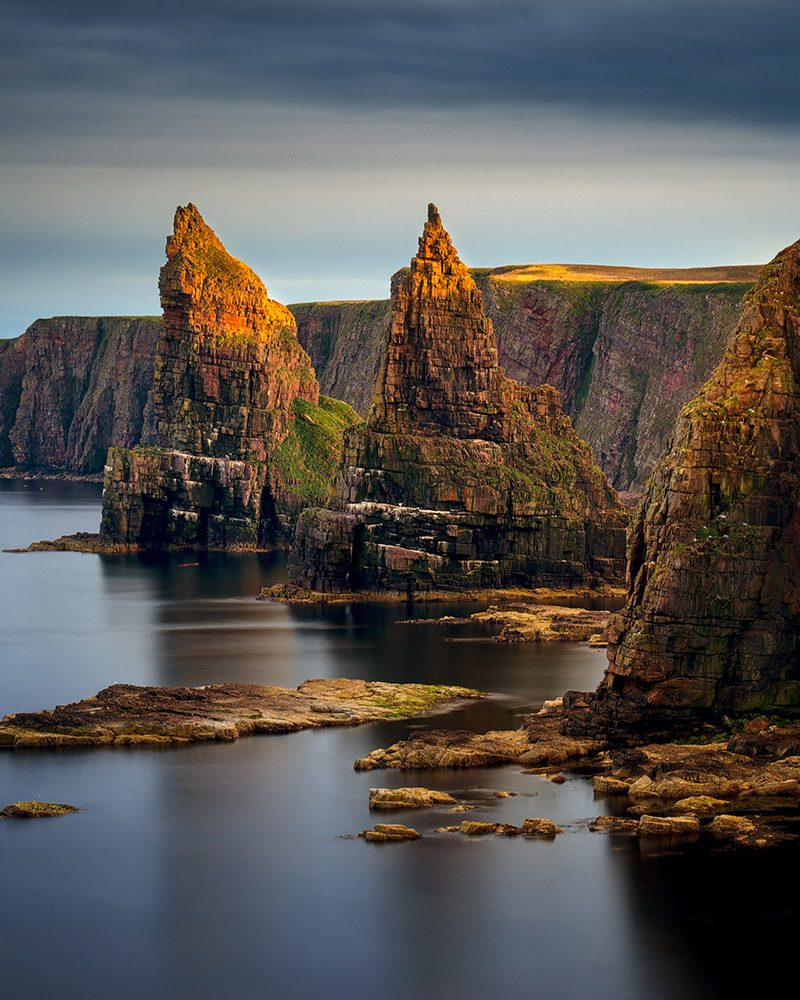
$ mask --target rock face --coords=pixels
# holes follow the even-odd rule
[[[286,307],[270,299],[262,282],[250,268],[230,255],[193,205],[178,209],[159,283],[164,320],[157,347],[153,389],[147,409],[142,448],[110,450],[106,469],[101,541],[150,548],[191,547],[260,548],[277,540],[306,502],[324,497],[327,475],[333,471],[344,428],[357,420],[347,405],[319,397],[319,388],[308,357],[297,341],[295,321]]]
[[[486,314],[493,322],[500,362],[509,376],[527,385],[553,384],[561,393],[564,410],[574,421],[578,434],[592,445],[598,463],[617,489],[640,491],[667,445],[679,410],[703,383],[721,357],[758,268],[748,267],[645,271],[623,268],[533,266],[470,271],[483,295]],[[323,391],[350,402],[362,416],[367,414],[390,320],[391,302],[385,301],[315,303],[290,307],[298,320],[298,338],[311,356]]]
[[[640,271],[629,269],[531,266],[470,271],[483,295],[485,311],[493,323],[500,362],[510,376],[528,385],[552,384],[561,392],[564,409],[575,423],[577,432],[593,446],[597,462],[617,489],[640,491],[668,442],[679,410],[700,387],[720,358],[757,270],[750,267]],[[21,338],[0,343],[0,466],[78,473],[102,473],[108,445],[131,447],[142,439],[144,402],[152,387],[156,345],[161,330],[161,318],[72,318],[39,319]],[[315,302],[289,306],[298,324],[298,338],[311,357],[323,393],[350,403],[366,416],[383,355],[391,311],[390,300],[355,302]],[[27,403],[20,407],[24,380]]]
[[[562,411],[558,392],[550,386],[528,387],[507,378],[499,366],[491,321],[484,315],[481,293],[454,249],[434,205],[430,207],[416,258],[392,280],[392,317],[386,352],[367,423],[348,434],[335,492],[335,510],[306,510],[299,520],[290,562],[290,581],[312,590],[423,591],[434,588],[587,584],[618,581],[622,575],[625,519],[614,493]]]
[[[566,697],[567,731],[576,732],[600,728],[625,734],[669,729],[723,713],[800,709],[800,660],[797,653],[800,624],[800,395],[800,241],[782,252],[766,267],[746,302],[739,324],[717,369],[679,418],[671,451],[659,462],[629,533],[629,602],[611,629],[607,675],[595,695]]]
[[[109,445],[132,446],[141,439],[144,411],[153,380],[155,346],[162,326],[159,318],[94,318],[62,317],[35,321],[18,339],[0,343],[0,465],[29,470],[91,474],[102,472]]]

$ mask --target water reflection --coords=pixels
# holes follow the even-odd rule
[[[40,798],[74,802],[85,810],[62,821],[0,824],[0,956],[4,996],[16,997],[221,997],[509,997],[704,998],[738,995],[752,964],[765,992],[798,930],[796,853],[737,855],[696,850],[674,855],[642,854],[636,841],[591,834],[578,822],[605,810],[579,775],[559,787],[514,767],[460,771],[355,773],[352,760],[412,732],[413,721],[162,750],[0,754],[0,799]],[[281,560],[256,556],[151,559],[44,554],[0,557],[4,596],[0,710],[38,708],[84,695],[116,680],[173,685],[235,680],[294,685],[308,676],[342,676],[469,684],[503,695],[436,718],[436,725],[481,729],[516,724],[517,715],[570,687],[590,687],[602,673],[603,655],[582,645],[512,646],[495,644],[476,626],[470,642],[445,642],[464,631],[395,623],[408,612],[395,606],[290,608],[254,602],[251,595],[283,574]],[[366,805],[370,785],[430,784],[483,804],[474,816],[515,822],[541,814],[573,828],[553,843],[434,836],[433,829],[454,817],[433,810],[412,816],[424,840],[385,848],[338,838],[375,822]],[[54,484],[40,495],[0,488],[0,540],[5,545],[97,525],[97,491]],[[460,613],[463,609],[437,606],[416,614]],[[519,793],[511,799],[491,798],[496,788]]]

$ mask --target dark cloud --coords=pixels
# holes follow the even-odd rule
[[[79,116],[93,97],[151,98],[158,96],[229,103],[246,102],[356,109],[466,108],[485,104],[566,106],[586,112],[613,113],[679,121],[714,120],[731,124],[796,125],[800,119],[796,90],[800,36],[800,6],[793,0],[484,0],[338,0],[268,0],[261,2],[208,0],[129,3],[4,0],[0,4],[5,41],[0,73],[7,128],[12,128],[15,103],[67,93],[75,96],[71,110]]]

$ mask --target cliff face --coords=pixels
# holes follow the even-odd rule
[[[754,269],[740,268],[646,272],[612,269],[529,267],[472,271],[496,334],[499,360],[510,376],[528,385],[553,384],[561,393],[565,411],[573,418],[578,433],[592,444],[597,461],[618,489],[640,491],[667,444],[681,406],[697,391],[720,358],[735,324]],[[38,321],[18,340],[0,343],[0,464],[84,473],[102,472],[106,446],[155,441],[152,421],[142,429],[142,408],[153,374],[160,319],[58,318]],[[368,410],[382,359],[391,311],[390,300],[368,302],[315,303],[290,306],[298,325],[298,338],[311,357],[323,392],[351,403],[364,416]]]
[[[628,732],[666,729],[714,714],[800,707],[800,661],[797,654],[800,629],[800,393],[800,241],[778,255],[765,269],[747,301],[735,332],[713,376],[680,415],[672,448],[657,466],[629,534],[629,598],[609,648],[609,666],[605,680],[594,696],[571,695],[567,702],[572,732],[599,727]]]
[[[357,419],[347,405],[319,398],[319,388],[307,355],[297,341],[295,320],[286,307],[270,299],[261,281],[249,267],[230,255],[193,205],[178,209],[159,283],[164,321],[157,345],[153,387],[146,415],[145,447],[110,450],[106,473],[101,535],[104,542],[152,548],[184,547],[247,548],[270,544],[288,530],[304,501],[298,494],[297,472],[314,465],[317,500],[324,496],[325,472],[332,472],[344,429]],[[312,423],[317,434],[300,433],[295,425]],[[280,450],[291,434],[297,447]]]
[[[411,268],[396,275],[392,283],[392,310],[384,359],[367,423],[348,434],[335,493],[336,510],[310,510],[301,515],[290,560],[290,579],[310,589],[427,589],[431,587],[495,586],[516,583],[587,583],[620,579],[623,571],[624,517],[613,492],[560,407],[559,393],[550,386],[526,387],[508,378],[499,366],[492,325],[484,313],[481,293],[457,254],[432,205]]]
[[[309,303],[289,305],[297,323],[299,340],[311,357],[322,390],[330,396],[347,401],[359,414],[366,415],[372,400],[373,392],[383,359],[385,347],[385,332],[390,322],[391,303],[387,300],[332,303]]]
[[[143,424],[143,413],[152,384],[155,346],[161,327],[160,320],[152,318],[88,318],[64,317],[36,321],[21,337],[0,346],[0,465],[36,470],[63,471],[88,474],[102,471],[107,449],[112,444],[129,446],[140,440]]]
[[[564,409],[573,419],[577,432],[592,445],[598,463],[618,489],[640,491],[668,441],[681,406],[695,393],[720,358],[756,271],[752,267],[644,272],[629,269],[553,268],[541,267],[472,271],[495,331],[500,362],[511,377],[528,385],[551,384],[561,391]],[[365,415],[372,397],[372,381],[382,351],[390,303],[382,301],[371,303],[321,303],[292,307],[298,319],[298,337],[310,354],[323,389],[346,400]]]

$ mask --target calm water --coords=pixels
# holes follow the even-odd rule
[[[0,804],[27,797],[72,802],[84,811],[62,820],[0,823],[0,995],[16,998],[378,997],[418,997],[695,998],[739,996],[751,976],[765,992],[792,960],[799,927],[797,851],[756,854],[644,851],[637,842],[576,829],[551,843],[431,836],[413,844],[377,846],[339,838],[374,823],[366,804],[370,785],[425,784],[486,801],[475,817],[516,822],[537,814],[570,824],[605,811],[581,775],[558,787],[513,767],[459,772],[355,773],[353,759],[411,732],[414,721],[173,749],[0,753]],[[259,587],[282,578],[282,561],[262,556],[154,559],[41,553],[0,556],[0,712],[38,709],[87,695],[112,682],[192,684],[231,680],[294,685],[308,677],[335,676],[473,684],[499,693],[496,700],[439,716],[433,724],[478,729],[515,725],[518,716],[570,687],[592,687],[602,674],[604,655],[581,645],[503,646],[481,634],[434,628],[393,624],[409,614],[404,607],[295,609],[254,602]],[[93,486],[0,481],[0,548],[98,525],[99,489]],[[442,812],[403,814],[425,834],[444,821]],[[516,799],[490,799],[492,789],[516,790]],[[435,614],[466,610],[438,605]]]

